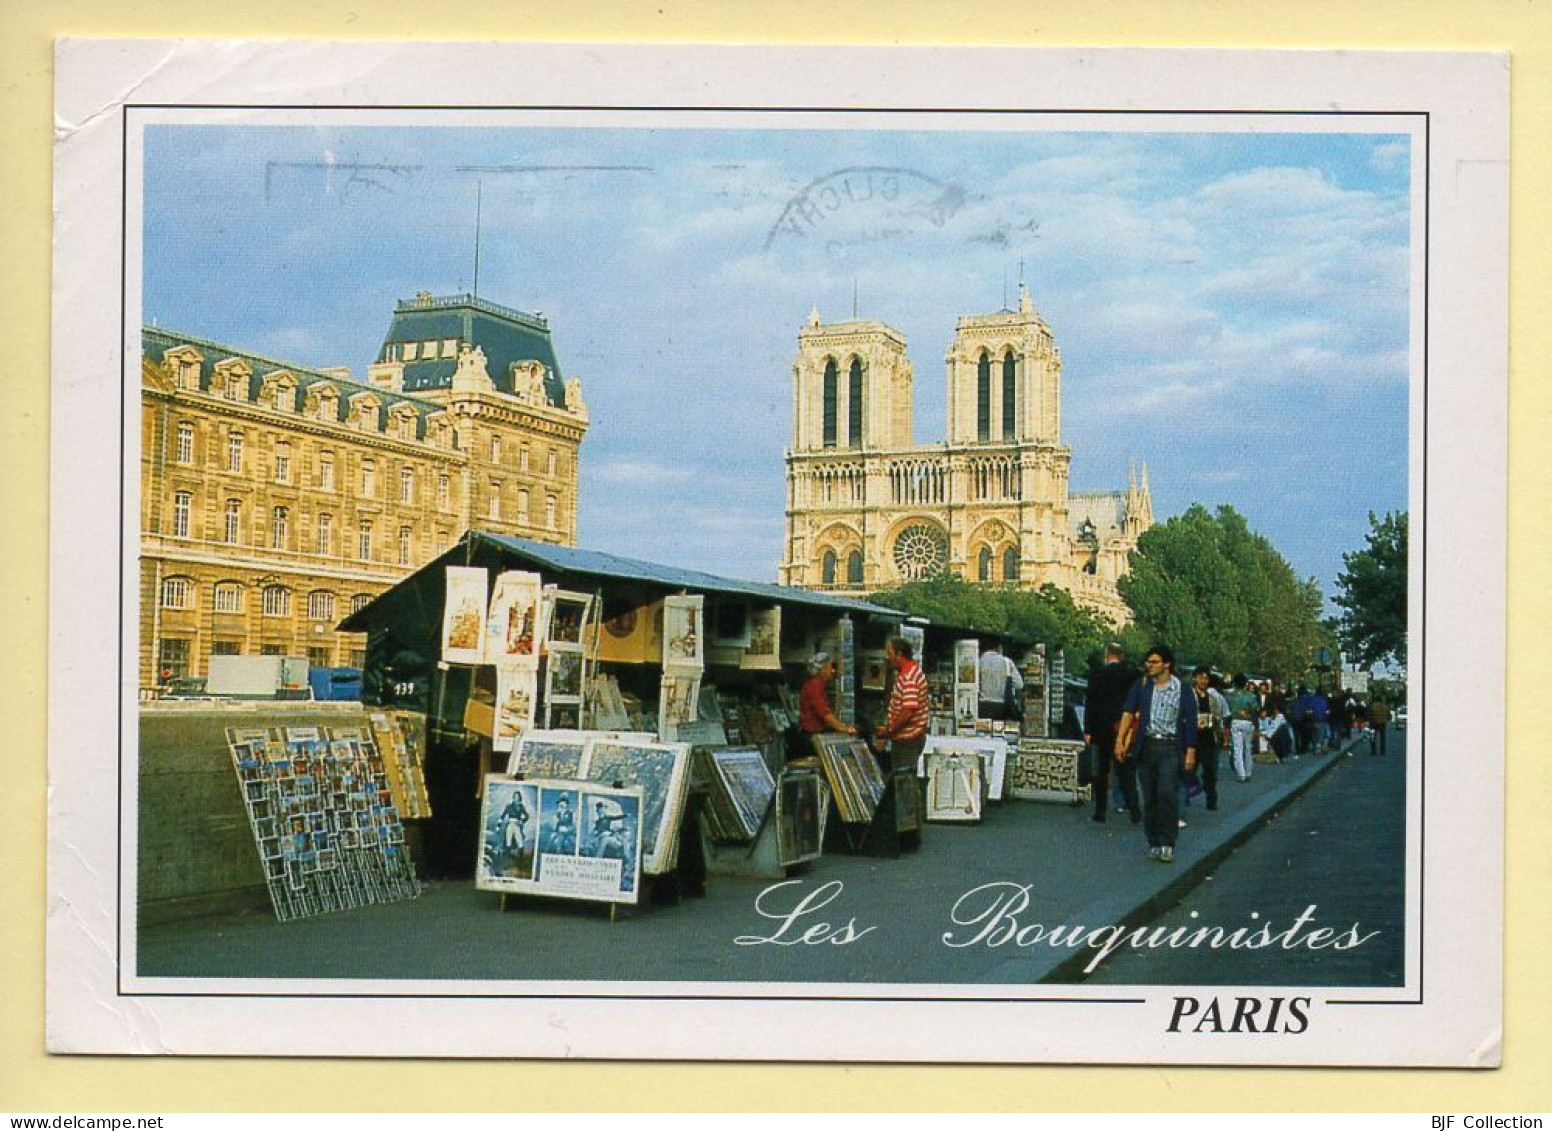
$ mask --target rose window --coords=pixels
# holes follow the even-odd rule
[[[942,571],[947,563],[947,540],[941,531],[927,523],[915,523],[903,529],[894,541],[893,558],[895,567],[900,576],[908,580],[918,579]]]

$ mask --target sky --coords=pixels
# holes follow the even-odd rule
[[[592,422],[581,452],[579,545],[744,578],[774,581],[783,546],[784,449],[791,439],[796,334],[813,307],[827,323],[858,315],[903,332],[915,372],[915,441],[944,438],[945,356],[958,317],[1015,306],[1021,278],[1063,352],[1063,442],[1072,449],[1071,490],[1121,489],[1133,462],[1149,466],[1157,521],[1198,503],[1231,505],[1330,596],[1344,552],[1362,548],[1370,514],[1407,507],[1409,139],[1401,134],[1074,132],[1000,119],[998,129],[785,128],[774,116],[750,129],[555,126],[153,125],[144,132],[143,320],[308,368],[344,366],[363,381],[399,298],[466,291],[474,284],[476,194],[480,197],[480,296],[548,317],[564,376],[581,376]]]

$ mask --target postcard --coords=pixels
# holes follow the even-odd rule
[[[1501,1061],[1508,81],[1501,54],[233,43],[79,40],[58,46],[50,699],[49,899],[48,1038],[54,1052],[1491,1067]],[[907,851],[880,853],[830,811],[873,814],[899,766],[872,739],[906,651],[946,679],[935,727],[980,728],[978,623],[1009,593],[1083,611],[1155,675],[1144,722],[1161,742],[1181,717],[1201,642],[1233,617],[1266,668],[1241,670],[1272,734],[1302,680],[1358,703],[1268,763],[1217,751],[1210,794],[1196,768],[1165,830],[1161,762],[1142,767],[1150,808],[1077,779],[1094,675],[1045,622],[1014,625],[1047,645],[1051,733],[1007,730],[1003,798],[986,798],[980,758],[946,751],[921,791],[928,817]],[[693,725],[702,688],[758,687],[791,712],[819,645],[837,660],[836,716],[864,733],[834,765],[777,772],[766,876],[698,875],[682,758],[579,783],[584,695],[611,675],[609,718],[660,711],[660,734]],[[479,752],[458,725],[480,674],[500,690],[501,744],[531,780],[479,782]],[[405,744],[393,782],[347,768],[374,714],[390,711]],[[959,602],[902,632],[887,663],[875,593]],[[1351,615],[1368,570],[1383,571],[1394,613],[1369,641]],[[1272,566],[1186,616],[1186,593],[1241,573],[1245,554]],[[489,602],[497,544],[536,563]],[[701,592],[709,577],[745,586],[743,620]],[[1308,620],[1344,624],[1342,649],[1285,630]],[[230,900],[250,899],[243,948],[228,944]],[[243,676],[240,695],[209,686],[211,666]],[[774,584],[835,607],[809,616]],[[330,698],[352,670],[365,702]]]

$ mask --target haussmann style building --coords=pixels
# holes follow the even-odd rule
[[[787,454],[786,537],[779,579],[786,584],[857,596],[946,570],[973,581],[1033,588],[1054,583],[1080,604],[1120,624],[1130,616],[1116,588],[1140,536],[1154,521],[1146,467],[1123,491],[1069,492],[1070,449],[1061,443],[1061,357],[1048,325],[1034,309],[1028,290],[1021,285],[1018,309],[959,318],[947,359],[947,441],[915,445],[912,430],[913,373],[902,334],[876,320],[822,324],[816,309],[800,331],[795,370],[794,440]]]
[[[170,330],[143,329],[139,683],[149,688],[168,675],[203,675],[213,654],[303,655],[317,666],[361,666],[365,638],[334,632],[335,623],[449,547],[469,528],[563,544],[575,544],[579,446],[589,425],[579,377],[563,378],[546,319],[468,295],[436,297],[424,293],[397,303],[382,348],[361,381],[345,370],[304,368]]]

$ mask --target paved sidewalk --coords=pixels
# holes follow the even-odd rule
[[[955,902],[980,885],[1000,883],[999,893],[1028,898],[1019,925],[1140,926],[1176,903],[1278,811],[1345,759],[1338,753],[1256,768],[1251,782],[1221,781],[1221,808],[1209,814],[1199,800],[1187,810],[1174,865],[1150,863],[1141,829],[1115,813],[1104,825],[1089,821],[1090,808],[1013,800],[992,806],[979,826],[929,825],[920,851],[893,860],[828,855],[764,898],[764,908],[781,913],[820,888],[833,898],[772,943],[741,946],[739,938],[776,935],[781,924],[756,912],[756,899],[774,882],[710,876],[708,895],[671,906],[634,908],[614,922],[596,905],[524,899],[502,914],[498,895],[474,890],[472,881],[436,882],[417,900],[284,923],[253,913],[144,927],[139,933],[139,975],[180,977],[765,982],[790,983],[947,983],[985,985],[1080,980],[1092,953],[1047,945],[947,945],[973,938],[979,928],[952,924]],[[959,906],[962,919],[988,906],[985,890]],[[1404,796],[1384,797],[1395,822],[1404,822]],[[796,939],[816,921],[830,925],[805,945]],[[850,921],[859,938],[843,945],[833,939]],[[1392,757],[1401,760],[1405,736],[1393,731]],[[1318,892],[1309,901],[1322,902],[1341,893]]]

